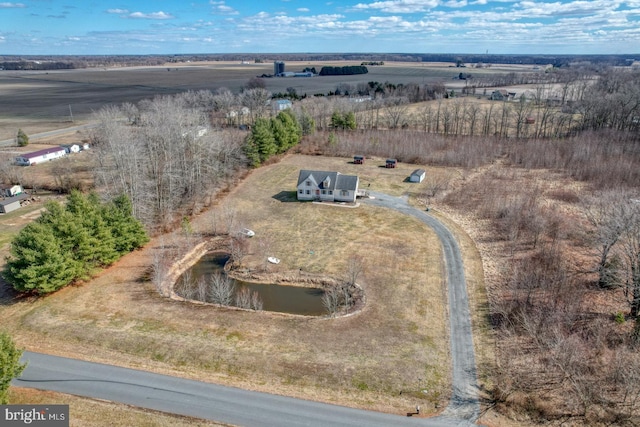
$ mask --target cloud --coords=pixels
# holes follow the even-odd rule
[[[372,3],[360,3],[354,6],[353,9],[361,11],[368,10],[378,10],[387,13],[409,13],[426,12],[438,6],[440,2],[439,0],[390,0],[388,1],[380,1]]]
[[[139,12],[133,12],[126,16],[135,19],[143,19],[162,20],[173,19],[174,17],[173,15],[166,13],[162,11],[147,13]]]
[[[304,12],[302,13],[310,12],[310,9],[308,8],[303,7],[301,8],[295,9],[299,12]]]
[[[126,14],[130,12],[126,9],[109,9],[108,8],[107,13],[114,14]]]
[[[455,1],[457,0],[453,0],[446,2],[444,5],[451,8],[457,8],[466,7],[468,4],[467,0],[463,0]]]
[[[0,3],[0,8],[26,8],[27,6],[25,4],[21,3],[1,2]]]
[[[215,13],[226,15],[237,15],[240,13],[231,7],[225,4],[225,1],[218,1],[210,0],[210,2],[209,3],[214,7],[212,8]]]

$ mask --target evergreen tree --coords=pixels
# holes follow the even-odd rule
[[[344,122],[344,128],[347,129],[351,130],[355,130],[357,126],[356,119],[354,112],[351,111],[345,114],[343,124]]]
[[[27,134],[21,129],[19,129],[17,133],[16,140],[18,146],[23,147],[28,145],[29,143],[29,138]]]
[[[22,373],[26,366],[26,362],[25,364],[20,363],[20,359],[22,355],[22,350],[17,349],[13,341],[9,335],[3,332],[0,332],[0,405],[5,405],[9,403],[8,398],[8,391],[11,381]]]
[[[120,196],[108,205],[102,205],[96,195],[92,194],[87,197],[78,192],[74,192],[69,196],[66,208],[55,202],[48,203],[41,217],[26,227],[13,239],[9,256],[2,276],[18,291],[42,294],[55,291],[69,284],[75,280],[87,278],[98,267],[109,265],[125,253],[141,246],[148,241],[148,237],[142,226],[132,215],[131,203],[126,196]]]
[[[275,143],[277,147],[277,154],[285,152],[288,148],[289,137],[288,136],[288,131],[284,123],[277,118],[273,118],[275,119],[270,120],[271,130]]]
[[[76,236],[67,236],[75,240],[76,258],[84,264],[89,272],[96,267],[110,265],[121,256],[116,250],[115,240],[111,233],[111,229],[105,221],[102,215],[102,208],[98,197],[95,193],[85,196],[75,189],[68,197],[66,209],[71,215],[71,219],[78,228]]]
[[[302,135],[302,130],[300,125],[298,121],[291,110],[284,110],[277,115],[275,120],[280,121],[283,125],[285,131],[283,135],[285,139],[280,145],[284,147],[284,151],[296,145],[300,142]]]
[[[246,138],[243,148],[244,153],[247,158],[250,165],[254,167],[258,167],[261,163],[260,158],[260,153],[259,149],[258,142],[254,137],[253,134],[249,134]]]
[[[104,207],[102,211],[102,215],[114,238],[114,247],[117,253],[124,254],[141,247],[150,240],[143,226],[132,214],[132,204],[130,200],[126,195],[122,194],[114,199],[111,203]]]
[[[344,129],[344,119],[343,115],[339,112],[338,111],[334,111],[331,117],[331,127],[335,129]]]
[[[253,166],[258,166],[263,162],[273,155],[277,153],[278,149],[272,129],[271,123],[270,119],[258,118],[252,128],[251,133],[247,138],[245,145],[245,153],[250,160]]]
[[[2,276],[17,290],[21,292],[28,292],[43,294],[55,291],[67,285],[77,278],[82,270],[80,263],[74,259],[72,252],[62,247],[59,239],[50,225],[37,221],[28,225],[13,239],[8,259]]]

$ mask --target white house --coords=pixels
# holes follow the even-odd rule
[[[292,103],[290,100],[284,99],[279,99],[277,100],[273,100],[272,103],[272,107],[275,112],[278,112],[287,109],[292,108]]]
[[[423,181],[426,175],[426,171],[423,169],[417,169],[412,172],[412,173],[409,178],[409,181],[419,183]]]
[[[26,153],[16,157],[15,160],[16,164],[26,166],[33,165],[39,163],[56,159],[62,157],[66,156],[66,151],[64,147],[57,146],[45,149],[30,153]]]
[[[343,175],[338,172],[324,171],[300,170],[297,186],[297,200],[304,200],[334,201],[339,202],[355,202],[359,183],[359,177],[354,175]]]

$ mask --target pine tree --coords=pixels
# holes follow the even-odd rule
[[[52,227],[48,224],[37,221],[28,225],[13,239],[10,251],[10,256],[7,260],[2,276],[18,291],[43,294],[55,291],[67,285],[77,278],[82,270],[80,263],[74,259],[73,253],[62,246]]]
[[[21,129],[19,129],[17,133],[16,140],[18,146],[23,147],[27,146],[29,143],[29,138],[27,134]]]
[[[141,223],[132,215],[132,204],[130,200],[126,195],[122,194],[116,198],[102,209],[102,215],[114,238],[114,247],[117,253],[124,254],[129,252],[142,246],[150,240]]]
[[[0,332],[0,405],[5,405],[9,403],[8,398],[8,391],[11,381],[22,373],[26,366],[26,363],[20,363],[20,359],[22,355],[22,350],[17,349],[13,341],[9,335],[3,332]]]
[[[71,214],[71,219],[79,228],[76,236],[68,236],[73,239],[75,237],[76,249],[76,258],[85,264],[88,272],[97,267],[110,265],[121,256],[116,250],[115,239],[111,233],[111,229],[105,221],[102,215],[102,209],[97,195],[93,193],[86,197],[76,190],[70,193],[66,206],[66,210]]]
[[[257,120],[252,129],[252,136],[255,141],[259,154],[260,162],[264,162],[277,152],[277,147],[271,126],[270,120],[261,118]]]

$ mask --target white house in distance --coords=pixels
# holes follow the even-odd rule
[[[311,200],[343,202],[355,202],[359,183],[359,177],[354,175],[343,175],[338,172],[324,171],[300,170],[297,186],[297,200]]]
[[[58,146],[45,149],[30,153],[26,153],[16,157],[15,160],[16,164],[26,166],[32,165],[43,162],[53,160],[58,158],[63,157],[67,154],[66,149],[63,147]]]
[[[290,100],[286,99],[279,99],[277,100],[273,100],[271,104],[272,104],[272,107],[275,112],[279,112],[288,109],[292,108],[292,103]]]

